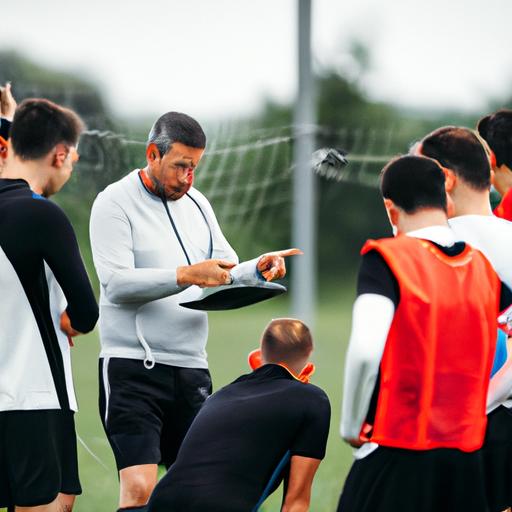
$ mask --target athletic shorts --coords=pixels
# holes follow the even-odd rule
[[[454,449],[438,449],[422,451],[416,451],[385,447],[381,446],[364,458],[355,461],[345,483],[338,506],[338,512],[487,512],[482,457],[481,450],[467,453]]]
[[[502,405],[489,414],[485,441],[482,451],[483,455],[486,487],[490,512],[500,512],[512,505],[512,411]]]
[[[142,360],[119,358],[101,358],[99,364],[100,393],[99,405],[102,422],[114,454],[118,470],[141,464],[164,464],[168,468],[174,461],[185,434],[206,398],[211,394],[212,388],[210,373],[207,369],[196,369],[176,367],[157,363],[152,369],[145,369]]]
[[[31,410],[29,411],[16,411],[0,412],[0,508],[14,505],[30,507],[51,503],[60,492],[75,495],[82,494],[78,473],[77,448],[73,412],[58,410]]]

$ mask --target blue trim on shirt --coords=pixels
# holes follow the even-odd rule
[[[272,475],[255,507],[252,510],[252,512],[257,512],[259,508],[264,502],[270,493],[277,479],[285,466],[289,461],[291,457],[291,452],[288,450],[283,457],[277,466]]]
[[[41,195],[36,193],[32,191],[32,198],[38,200],[46,200],[46,198]]]
[[[507,336],[504,331],[498,328],[498,333],[496,343],[496,350],[493,365],[491,372],[491,377],[503,366],[507,359]]]

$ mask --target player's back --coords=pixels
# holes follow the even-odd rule
[[[278,365],[269,364],[241,377],[209,398],[194,421],[180,449],[176,462],[159,484],[150,502],[149,510],[155,512],[167,510],[180,511],[251,511],[263,496],[276,489],[282,479],[292,455],[298,455],[321,459],[324,455],[330,416],[329,399],[319,387],[297,381],[286,369]]]
[[[512,288],[512,265],[510,265],[510,251],[512,247],[512,223],[506,220],[490,215],[462,215],[449,220],[450,226],[458,238],[468,243],[482,252],[490,262],[502,281],[510,288]]]
[[[31,190],[28,183],[21,179],[0,179],[0,287],[7,295],[0,303],[0,322],[2,335],[0,341],[0,411],[22,410],[63,409],[75,408],[74,395],[69,384],[71,380],[69,366],[64,360],[69,351],[65,354],[59,344],[50,310],[48,283],[45,268],[45,261],[56,271],[69,290],[74,285],[72,306],[69,310],[70,317],[76,326],[84,332],[91,330],[97,319],[97,307],[92,290],[78,252],[75,235],[65,214],[59,207]]]

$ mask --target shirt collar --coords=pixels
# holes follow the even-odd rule
[[[453,231],[447,226],[429,226],[427,227],[407,232],[406,236],[417,238],[425,239],[443,246],[449,247],[454,245],[457,240]]]

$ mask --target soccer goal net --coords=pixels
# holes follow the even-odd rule
[[[222,124],[211,130],[205,154],[196,172],[195,185],[211,202],[223,231],[244,258],[270,249],[290,244],[292,194],[294,129],[290,126],[256,129],[245,123],[230,122]],[[313,127],[318,148],[342,148],[347,154],[348,164],[320,173],[318,180],[329,180],[329,187],[336,188],[347,182],[368,187],[377,187],[379,170],[393,155],[407,151],[409,140],[405,141],[394,129],[376,130],[369,128],[348,128],[333,130],[319,126]],[[79,148],[81,156],[76,175],[69,188],[69,193],[94,196],[109,184],[119,179],[131,170],[145,165],[145,141],[133,139],[114,132],[92,130],[86,132],[81,139]]]

